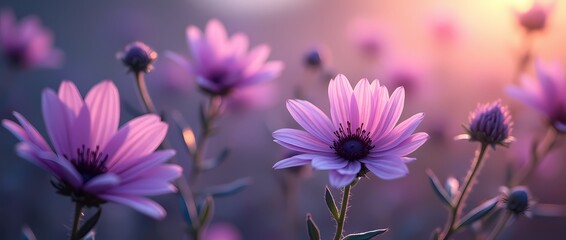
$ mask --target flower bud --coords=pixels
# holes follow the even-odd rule
[[[514,187],[504,200],[505,204],[505,208],[510,211],[514,214],[524,214],[526,210],[528,210],[530,204],[529,197],[529,192],[527,188],[523,186],[516,186],[518,187]]]
[[[469,127],[465,127],[467,132],[466,136],[464,137],[470,141],[477,141],[483,144],[491,145],[494,148],[496,144],[506,146],[513,141],[513,137],[510,136],[512,124],[510,115],[506,106],[502,106],[500,100],[492,103],[478,106],[475,111],[470,114],[469,120],[470,122]]]
[[[129,69],[130,71],[135,73],[142,72],[148,72],[152,70],[154,61],[157,59],[157,53],[148,46],[142,42],[136,41],[126,46],[124,52],[117,53],[117,58],[123,62]]]
[[[519,23],[523,28],[529,32],[533,31],[542,30],[545,28],[548,16],[548,11],[541,5],[535,2],[528,10],[517,15]]]

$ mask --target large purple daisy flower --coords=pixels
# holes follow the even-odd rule
[[[429,138],[425,132],[413,133],[422,120],[424,113],[418,113],[397,125],[404,106],[404,91],[402,87],[396,89],[390,96],[386,87],[380,85],[379,81],[370,82],[366,79],[360,80],[353,89],[345,76],[339,74],[335,79],[331,80],[328,89],[330,103],[331,119],[326,116],[321,110],[309,102],[301,100],[288,100],[287,107],[292,116],[306,131],[293,129],[281,129],[274,132],[275,142],[289,149],[304,153],[279,161],[273,167],[277,169],[309,164],[319,170],[329,170],[329,179],[332,186],[340,188],[349,184],[357,177],[361,177],[369,171],[383,179],[393,179],[401,177],[409,173],[406,163],[416,158],[405,157],[423,144]]]
[[[83,100],[75,85],[69,81],[62,81],[57,94],[51,89],[44,90],[42,96],[43,115],[52,148],[43,137],[23,116],[16,112],[14,114],[20,124],[4,119],[2,124],[21,141],[16,147],[18,155],[46,170],[55,176],[54,185],[61,194],[70,196],[74,201],[84,206],[97,206],[108,201],[126,205],[152,217],[160,219],[167,214],[159,204],[143,196],[155,195],[172,192],[177,189],[169,182],[180,176],[182,170],[178,165],[162,164],[176,153],[172,150],[155,151],[165,137],[168,127],[157,115],[147,114],[131,120],[118,129],[120,110],[119,93],[112,81],[103,81],[92,88]]]

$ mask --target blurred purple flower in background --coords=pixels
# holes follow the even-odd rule
[[[563,69],[558,62],[546,63],[540,60],[536,60],[535,65],[538,81],[533,80],[530,76],[524,75],[521,80],[521,87],[511,86],[507,88],[508,94],[527,105],[543,113],[547,116],[550,123],[558,130],[562,132],[566,132],[566,76]]]
[[[20,124],[4,119],[2,124],[21,141],[16,148],[17,154],[53,174],[57,179],[53,184],[61,194],[69,196],[78,204],[88,207],[97,206],[107,201],[126,205],[159,220],[167,214],[159,204],[142,196],[162,194],[177,191],[170,181],[180,176],[182,170],[178,165],[162,164],[176,153],[172,150],[155,151],[165,137],[168,127],[157,115],[147,114],[131,120],[119,129],[120,105],[119,93],[115,85],[110,81],[103,81],[92,88],[83,100],[75,85],[69,81],[63,81],[57,93],[50,89],[44,90],[42,96],[43,117],[54,151],[48,144],[38,131],[19,113],[14,113]]]
[[[543,5],[540,0],[534,0],[526,9],[514,10],[517,17],[518,23],[528,32],[538,31],[542,30],[546,27],[549,14],[553,7],[553,4],[549,4],[548,6]]]
[[[205,240],[240,240],[243,238],[242,237],[238,229],[234,226],[228,223],[213,223],[204,231],[202,239]]]
[[[349,35],[351,36],[351,40],[355,47],[365,56],[371,58],[377,58],[382,55],[385,49],[385,44],[383,36],[383,31],[374,24],[368,20],[364,19],[359,19],[352,22],[349,28]]]
[[[457,18],[452,11],[438,9],[433,12],[430,17],[429,22],[429,28],[434,39],[441,44],[450,44],[455,42],[459,39],[461,32],[460,25]]]
[[[396,126],[404,106],[405,93],[403,88],[397,88],[390,97],[387,87],[381,86],[378,80],[370,82],[366,79],[360,80],[353,90],[346,76],[339,75],[334,79],[330,81],[328,91],[330,103],[331,119],[326,116],[321,110],[309,102],[301,100],[288,100],[287,107],[291,115],[306,131],[293,129],[281,129],[274,132],[275,142],[289,149],[304,153],[280,161],[275,164],[273,168],[278,169],[310,164],[317,170],[330,170],[329,175],[330,184],[335,187],[340,188],[349,184],[357,177],[363,176],[369,171],[383,179],[392,179],[401,177],[409,173],[406,163],[416,159],[405,157],[422,145],[428,138],[428,134],[421,132],[412,134],[423,119],[424,113],[416,114]]]
[[[196,81],[199,87],[206,92],[212,95],[226,95],[235,89],[245,87],[266,81],[274,79],[278,77],[283,68],[283,63],[279,61],[273,61],[265,62],[270,52],[269,46],[265,45],[261,45],[254,48],[248,53],[249,42],[248,38],[245,34],[239,33],[234,34],[231,38],[228,38],[225,28],[220,21],[213,19],[209,21],[203,34],[196,26],[189,26],[187,29],[188,44],[192,54],[192,62],[188,62],[182,57],[173,53],[168,54],[171,58],[175,60],[180,64],[188,68],[190,72],[196,76]]]
[[[467,134],[457,136],[457,139],[466,139],[470,141],[477,141],[483,144],[490,145],[495,149],[495,145],[501,145],[506,146],[514,140],[514,139],[511,135],[512,126],[513,124],[507,107],[502,105],[500,101],[494,101],[496,102],[480,105],[469,115],[469,126],[465,127]]]
[[[4,9],[0,13],[0,46],[5,57],[12,67],[21,69],[38,68],[58,68],[62,63],[63,57],[63,53],[58,49],[53,48],[53,35],[49,30],[42,27],[40,20],[34,16],[25,17],[19,24],[16,21],[14,14],[11,10]]]

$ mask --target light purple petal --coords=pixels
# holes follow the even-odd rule
[[[322,142],[317,138],[314,137],[309,133],[305,131],[293,129],[281,129],[273,132],[273,137],[275,138],[275,142],[291,150],[308,153],[331,153],[335,151],[329,147],[330,146]]]
[[[321,156],[319,155],[312,159],[312,164],[313,168],[320,170],[340,169],[345,167],[348,165],[348,161],[341,158],[337,156]]]
[[[287,100],[287,108],[291,115],[297,122],[300,125],[308,132],[312,134],[323,142],[327,144],[331,144],[334,139],[333,133],[335,130],[331,128],[331,123],[327,116],[318,108],[311,103],[306,101],[298,100]]]
[[[399,143],[405,140],[412,134],[422,121],[424,117],[424,113],[419,113],[412,116],[398,125],[390,132],[386,136],[379,138],[379,142],[373,150],[376,151],[381,151],[389,149],[395,146],[399,145]]]
[[[384,134],[392,130],[395,125],[398,121],[400,117],[404,107],[405,92],[403,87],[399,87],[394,91],[380,116],[380,120],[379,127],[374,133],[372,138],[378,138]]]
[[[110,168],[118,161],[126,161],[131,158],[136,158],[147,155],[155,150],[163,140],[167,131],[167,124],[161,122],[159,116],[152,114],[146,114],[130,121],[120,128],[120,129],[108,142],[104,148],[103,152],[109,155],[107,166]]]
[[[299,166],[310,164],[312,159],[318,156],[319,155],[311,154],[299,154],[279,161],[272,167],[275,169],[280,169]]]
[[[106,80],[94,86],[85,97],[85,102],[89,108],[91,119],[91,142],[93,146],[104,146],[108,141],[116,132],[118,128],[120,113],[120,102],[118,90],[112,81]]]
[[[63,105],[57,95],[50,89],[43,90],[42,99],[42,107],[43,117],[46,125],[47,131],[51,139],[51,141],[57,153],[69,156],[74,156],[74,151],[71,147],[70,142],[70,134],[69,132],[71,124],[67,116],[69,109]]]
[[[350,101],[353,91],[353,90],[347,78],[343,75],[339,74],[329,83],[328,92],[330,104],[332,122],[334,127],[337,128],[342,124],[344,127],[349,120],[350,106]]]
[[[181,176],[182,172],[182,168],[175,164],[163,164],[152,169],[144,172],[140,174],[134,175],[134,174],[126,176],[121,176],[122,183],[125,184],[133,181],[146,180],[165,182],[173,180]]]
[[[166,211],[157,203],[153,201],[143,197],[136,196],[122,195],[117,195],[103,194],[98,196],[105,200],[109,201],[128,206],[142,213],[159,220],[163,219],[166,215]]]
[[[219,57],[226,53],[227,49],[227,34],[225,29],[223,25],[219,20],[215,19],[211,19],[207,24],[206,29],[206,38],[214,55],[215,53],[217,57]]]
[[[283,62],[279,61],[270,61],[264,65],[256,72],[255,72],[250,76],[244,79],[237,83],[237,86],[242,87],[251,85],[259,83],[264,81],[268,81],[277,78],[280,74],[284,67],[284,66]]]
[[[364,129],[369,130],[367,129],[372,129],[374,124],[377,124],[377,121],[375,121],[375,108],[372,102],[373,99],[372,94],[372,90],[368,80],[366,79],[361,79],[356,85],[354,89],[354,95],[356,99],[357,107],[359,114],[359,120],[360,124],[364,123]]]
[[[342,188],[346,186],[352,182],[355,179],[356,175],[354,174],[340,174],[338,171],[332,170],[330,171],[329,172],[329,181],[332,186],[338,188]]]
[[[55,176],[64,180],[69,184],[75,188],[79,188],[83,183],[82,177],[75,168],[71,162],[61,156],[57,156],[50,152],[41,152],[37,154],[39,158],[47,162],[51,165]]]
[[[153,179],[141,179],[139,180],[130,182],[115,188],[109,191],[108,194],[125,195],[135,195],[150,196],[163,194],[175,192],[178,189],[173,185],[166,181],[156,181]]]
[[[383,179],[387,180],[394,179],[405,176],[409,171],[404,161],[400,157],[391,156],[387,157],[383,157],[379,159],[369,159],[361,160],[369,170],[377,176]]]
[[[68,107],[71,111],[70,112],[74,116],[69,119],[74,119],[79,113],[83,105],[83,100],[77,88],[74,83],[70,81],[65,80],[60,83],[58,92],[58,96],[62,103]]]
[[[108,173],[100,175],[99,175],[93,178],[84,184],[83,189],[85,191],[92,194],[96,194],[104,192],[116,186],[120,183],[120,180],[118,176],[112,173]]]
[[[152,169],[157,166],[161,164],[175,155],[175,150],[163,150],[161,151],[157,151],[142,157],[136,159],[132,159],[125,161],[118,162],[110,168],[110,165],[108,170],[114,172],[119,173],[121,177],[126,178],[138,175]]]
[[[91,144],[91,138],[90,140],[91,132],[91,117],[88,106],[84,105],[76,119],[70,127],[71,131],[70,132],[70,145],[71,149],[75,151],[83,146],[92,148],[93,151],[96,145]]]
[[[28,141],[36,146],[40,149],[44,151],[51,151],[51,149],[46,141],[43,137],[22,115],[14,111],[14,115],[20,123],[21,127],[14,122],[9,120],[3,120],[3,125],[22,141]]]
[[[401,142],[397,145],[392,145],[392,148],[381,151],[372,151],[369,156],[381,156],[386,155],[405,156],[413,152],[424,144],[429,138],[428,134],[423,132],[419,132],[412,135],[408,138]]]
[[[361,163],[358,161],[350,161],[346,167],[336,170],[339,172],[337,173],[348,175],[356,175],[360,172],[361,168]]]

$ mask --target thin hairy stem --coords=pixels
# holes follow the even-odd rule
[[[464,184],[457,198],[455,205],[451,209],[450,215],[450,219],[445,229],[441,235],[441,239],[445,240],[450,238],[450,236],[458,230],[456,224],[457,220],[460,216],[462,212],[463,204],[468,195],[471,190],[472,183],[474,182],[475,178],[481,167],[482,161],[488,146],[487,144],[482,143],[479,152],[473,162],[471,168],[466,177],[464,181]]]
[[[339,240],[342,236],[343,229],[347,211],[349,199],[350,197],[350,192],[351,188],[354,183],[351,183],[344,188],[341,206],[339,218],[337,221],[337,226],[335,234],[334,240]]]
[[[73,240],[79,240],[78,231],[81,219],[83,214],[82,211],[83,206],[81,203],[77,202],[76,202],[75,206],[75,210],[73,219],[73,223],[70,236],[71,236],[70,239]]]

